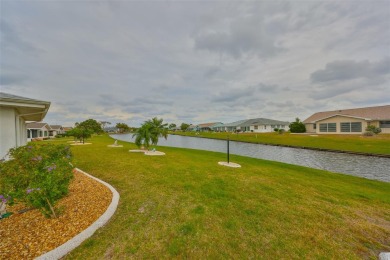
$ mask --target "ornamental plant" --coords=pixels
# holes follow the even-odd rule
[[[299,118],[296,118],[295,122],[290,123],[289,128],[290,128],[290,132],[293,133],[302,133],[306,132],[306,128],[303,122],[301,122]]]
[[[48,217],[57,217],[57,210],[55,207],[57,201],[68,194],[68,186],[73,176],[71,162],[72,156],[69,146],[48,144],[42,145],[32,144],[10,150],[10,155],[14,159],[0,164],[0,194],[6,194],[12,198],[25,203],[27,206],[40,209],[43,214]]]
[[[381,128],[377,127],[373,125],[368,125],[370,126],[367,126],[365,130],[368,132],[371,132],[376,135],[377,134],[381,133]]]

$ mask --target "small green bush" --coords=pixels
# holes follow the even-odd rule
[[[370,126],[367,126],[365,130],[368,132],[372,132],[373,134],[377,134],[381,133],[381,128],[377,127],[373,125],[368,125]]]
[[[301,122],[299,118],[296,118],[296,121],[289,124],[291,125],[289,125],[290,131],[292,133],[302,133],[306,132],[306,128],[303,122]]]
[[[14,159],[0,164],[0,193],[4,196],[9,196],[13,199],[24,202],[28,206],[40,209],[45,216],[50,217],[56,217],[56,211],[55,206],[56,202],[67,194],[69,183],[73,176],[71,162],[72,157],[69,146],[48,144],[42,145],[32,144],[25,146],[10,150],[10,155]]]
[[[363,133],[363,136],[374,136],[374,133],[371,131],[367,131]]]

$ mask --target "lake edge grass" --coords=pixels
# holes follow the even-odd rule
[[[121,201],[117,212],[111,222],[69,255],[69,259],[93,259],[98,255],[107,258],[230,258],[255,258],[286,257],[285,251],[289,250],[289,258],[340,258],[340,253],[351,259],[366,257],[374,258],[382,250],[388,250],[390,230],[385,228],[390,222],[390,201],[389,184],[355,177],[280,163],[232,155],[232,160],[243,165],[243,169],[237,170],[222,168],[216,165],[218,160],[225,160],[225,154],[188,149],[157,147],[168,154],[155,159],[139,154],[129,154],[127,149],[135,149],[133,144],[120,141],[124,148],[106,148],[114,140],[103,136],[91,138],[92,145],[73,147],[76,166],[112,184],[121,194]],[[109,160],[102,160],[103,153]],[[259,220],[267,220],[265,224]]]
[[[390,134],[380,134],[376,136],[367,137],[360,135],[347,135],[303,134],[296,134],[286,133],[282,134],[274,133],[239,133],[217,132],[202,132],[198,133],[192,132],[184,132],[176,131],[169,134],[176,135],[223,140],[228,138],[233,141],[269,145],[308,149],[336,152],[340,152],[362,154],[387,157],[390,157]]]

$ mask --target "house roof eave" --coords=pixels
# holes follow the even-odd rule
[[[372,121],[372,119],[368,118],[361,117],[348,115],[340,114],[336,114],[334,115],[333,115],[322,118],[308,122],[305,122],[305,124],[310,123],[317,123],[317,122],[325,120],[330,118],[339,116],[351,118],[361,119],[367,121]]]

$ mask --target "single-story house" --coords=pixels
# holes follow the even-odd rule
[[[233,132],[239,129],[239,125],[249,120],[247,119],[243,120],[241,120],[226,124],[220,124],[213,127],[214,132],[215,131],[224,132],[224,131],[229,132]]]
[[[256,118],[254,119],[249,119],[242,123],[237,126],[237,130],[239,130],[243,132],[254,132],[259,133],[274,132],[274,128],[281,129],[288,131],[289,129],[289,122],[270,119],[264,118]]]
[[[306,125],[306,131],[310,133],[325,134],[360,134],[364,133],[367,126],[373,125],[382,129],[382,133],[390,133],[390,105],[360,108],[339,110],[319,112],[312,115],[302,122]]]
[[[197,125],[198,127],[198,131],[204,132],[205,131],[212,131],[214,126],[219,125],[222,123],[220,122],[214,122],[210,123],[204,123]]]
[[[197,131],[197,125],[194,125],[193,124],[189,125],[189,127],[187,129],[187,131]]]
[[[261,133],[268,132],[274,132],[274,128],[283,129],[287,131],[289,130],[289,122],[275,120],[263,118],[257,118],[253,119],[248,119],[232,122],[232,123],[216,125],[213,129],[215,131],[222,131],[233,132],[237,131],[244,132],[257,132]]]
[[[49,133],[51,129],[49,125],[47,123],[39,122],[34,122],[30,123],[27,123],[27,138],[30,142],[33,139],[37,138],[38,139],[44,139],[49,138]]]
[[[60,125],[50,125],[49,128],[50,126],[49,135],[52,139],[53,138],[57,135],[59,134],[63,134],[65,133],[63,127]]]
[[[208,131],[212,131],[214,126],[222,124],[221,122],[214,122],[212,123],[204,123],[196,125],[190,125],[187,130],[190,131],[202,131],[200,132]]]
[[[50,106],[50,102],[32,99],[18,96],[2,92],[0,92],[0,159],[5,159],[10,148],[14,148],[28,144],[27,143],[27,134],[26,121],[39,121],[43,120]]]
[[[69,131],[73,129],[73,127],[63,127],[63,131],[65,135],[68,131]]]

